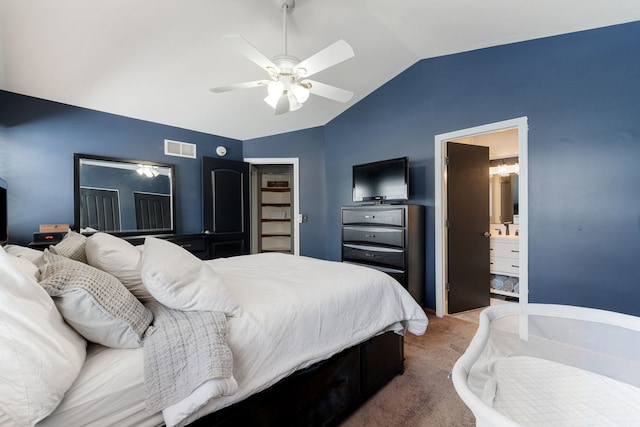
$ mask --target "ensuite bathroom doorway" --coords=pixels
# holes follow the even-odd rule
[[[506,131],[517,134],[519,173],[516,189],[519,197],[518,214],[518,237],[520,251],[518,255],[519,273],[519,302],[525,305],[528,301],[528,237],[527,233],[528,227],[527,154],[527,142],[528,126],[526,117],[519,118],[451,132],[435,136],[435,157],[436,161],[435,176],[435,247],[436,261],[435,265],[436,305],[436,315],[440,317],[449,314],[447,284],[448,284],[447,215],[448,206],[447,187],[446,144],[451,141],[467,143],[482,139],[484,135],[495,134]],[[487,283],[487,293],[489,293],[489,283]]]

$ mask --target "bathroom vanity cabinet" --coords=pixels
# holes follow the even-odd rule
[[[490,247],[490,274],[514,277],[519,277],[519,257],[520,253],[519,246],[519,238],[515,236],[514,237],[506,236],[492,236]],[[491,288],[492,293],[501,295],[518,297],[518,293],[505,291]]]

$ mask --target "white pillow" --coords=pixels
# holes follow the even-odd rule
[[[141,272],[141,251],[128,242],[116,236],[100,232],[88,237],[86,244],[86,256],[89,264],[114,276],[142,302],[148,302],[154,300],[142,283]]]
[[[47,263],[40,268],[40,284],[52,297],[61,314],[68,323],[88,340],[112,348],[136,348],[142,346],[144,333],[153,319],[152,313],[123,286],[116,278],[105,272],[85,264],[45,251],[44,258]]]
[[[14,423],[20,425],[33,425],[47,416],[57,407],[66,392],[75,380],[84,362],[86,354],[86,341],[65,323],[50,297],[37,283],[23,274],[12,264],[8,255],[0,247],[0,276],[2,280],[0,288],[0,358],[2,366],[0,370],[0,413],[4,413],[11,418]]]
[[[238,316],[242,313],[239,306],[223,283],[221,277],[207,264],[183,248],[168,241],[152,237],[146,237],[142,257],[142,280],[149,293],[158,301],[168,307],[181,310],[222,311],[228,316]]]
[[[11,264],[29,278],[37,282],[39,277],[38,268],[37,266],[27,259],[20,257],[15,256],[7,253],[7,255]]]
[[[4,247],[6,253],[21,258],[28,260],[38,267],[44,263],[42,251],[27,247],[13,244],[9,244]]]

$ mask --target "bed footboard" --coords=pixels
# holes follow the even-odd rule
[[[264,426],[284,425],[293,426],[330,426],[335,425],[346,417],[396,375],[403,373],[404,367],[403,337],[391,332],[372,338],[361,344],[345,350],[324,361],[317,363],[282,380],[273,386],[236,404],[195,421],[191,426],[234,426],[241,425]]]

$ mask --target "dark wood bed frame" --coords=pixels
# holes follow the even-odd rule
[[[335,426],[394,377],[404,372],[404,360],[403,337],[392,332],[387,332],[362,343],[295,373],[267,389],[229,407],[215,412],[195,421],[191,426],[206,426],[227,427],[243,425],[260,426]]]

